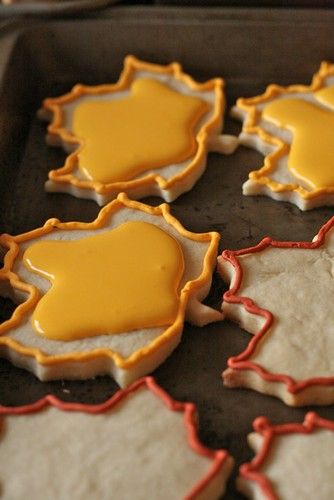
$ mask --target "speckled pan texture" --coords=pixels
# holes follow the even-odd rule
[[[0,34],[0,127],[0,232],[21,233],[39,226],[49,217],[56,217],[63,221],[92,221],[100,210],[95,202],[76,199],[68,195],[44,193],[44,184],[49,170],[62,165],[65,156],[59,149],[47,147],[45,141],[46,126],[35,117],[44,97],[61,95],[78,82],[90,85],[116,81],[122,67],[124,56],[131,53],[144,60],[161,64],[177,61],[181,63],[185,71],[200,82],[216,76],[225,78],[229,110],[239,96],[248,97],[262,93],[268,84],[273,82],[283,85],[309,82],[323,60],[334,62],[334,12],[329,10],[221,9],[188,9],[155,7],[127,7],[110,9],[100,18],[76,20],[30,21]],[[279,400],[247,390],[224,388],[221,377],[228,357],[239,354],[246,346],[251,336],[234,324],[225,321],[201,328],[186,325],[181,344],[167,361],[153,373],[159,384],[177,400],[191,400],[198,406],[200,439],[209,447],[228,449],[238,465],[253,457],[245,439],[256,416],[264,415],[274,423],[302,421],[308,408],[289,408]],[[188,230],[196,232],[217,231],[221,234],[220,250],[246,248],[256,244],[267,235],[277,240],[311,240],[321,227],[333,214],[333,208],[319,208],[302,213],[296,206],[263,197],[246,197],[242,195],[242,186],[250,169],[258,169],[262,164],[262,155],[241,146],[232,156],[209,153],[206,171],[191,191],[181,196],[171,204],[171,212]],[[82,382],[66,381],[42,383],[29,373],[13,367],[9,362],[0,359],[0,404],[19,405],[30,403],[50,392],[67,401],[98,403],[110,397],[118,388],[108,376]],[[219,276],[215,276],[207,302],[218,307],[224,288]],[[223,133],[239,134],[241,124],[227,117]],[[236,467],[229,483],[226,499],[241,499],[235,488]],[[322,417],[334,419],[334,407],[328,406],[315,409]],[[12,305],[1,300],[1,320],[9,316]],[[157,205],[163,201],[157,198],[144,198],[145,203]]]

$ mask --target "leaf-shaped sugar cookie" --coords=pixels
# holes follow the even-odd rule
[[[234,151],[238,140],[234,137],[221,135],[225,103],[222,79],[216,78],[199,84],[182,71],[182,67],[177,62],[164,66],[142,62],[131,55],[124,60],[124,69],[117,83],[94,86],[76,85],[69,93],[59,97],[45,99],[39,115],[51,122],[48,128],[48,141],[50,145],[62,146],[69,154],[63,167],[50,171],[46,187],[48,191],[61,191],[83,198],[91,198],[103,205],[114,198],[122,191],[136,199],[151,195],[157,195],[170,202],[186,191],[190,190],[205,170],[208,151],[214,151],[228,154]]]
[[[94,498],[99,499],[113,498],[147,500],[181,498],[196,500],[216,500],[223,494],[226,481],[233,465],[233,460],[225,450],[211,450],[203,446],[197,437],[196,410],[192,403],[178,403],[159,387],[151,377],[138,381],[125,391],[119,391],[109,400],[99,405],[87,405],[63,402],[53,396],[48,396],[31,405],[13,408],[0,407],[0,454],[7,459],[2,461],[0,479],[1,493],[4,498],[15,500],[26,498],[57,500],[70,498],[74,500]]]
[[[268,86],[263,94],[255,97],[238,99],[236,106],[232,109],[232,114],[243,121],[243,128],[239,138],[241,143],[259,150],[265,157],[263,166],[258,170],[250,172],[248,180],[243,184],[243,194],[248,195],[264,194],[280,201],[289,201],[295,204],[302,210],[307,210],[318,206],[334,204],[334,152],[332,134],[334,123],[334,65],[323,62],[318,72],[314,75],[311,85],[291,85],[285,88],[274,84]]]
[[[225,293],[222,307],[226,316],[238,322],[240,326],[255,335],[244,352],[228,360],[228,368],[224,373],[224,382],[229,387],[249,387],[259,391],[280,397],[287,405],[330,404],[334,402],[334,337],[333,333],[334,315],[332,306],[334,295],[334,217],[321,228],[313,242],[280,242],[266,238],[255,247],[236,251],[224,251],[219,260],[219,269],[222,276],[230,285],[230,290]]]
[[[307,499],[328,500],[334,497],[333,468],[334,444],[334,422],[320,417],[315,413],[311,412],[306,415],[303,423],[294,423],[274,425],[267,419],[263,417],[258,418],[253,422],[254,432],[248,436],[250,445],[257,454],[252,461],[241,466],[237,484],[240,490],[250,498],[258,500],[284,500]]]
[[[220,312],[202,304],[210,288],[212,273],[216,260],[219,233],[190,233],[170,214],[168,205],[153,207],[129,200],[126,195],[120,194],[118,198],[102,209],[96,220],[90,223],[62,223],[56,219],[49,219],[43,227],[17,236],[1,235],[0,244],[6,252],[4,269],[0,271],[0,295],[13,298],[18,305],[11,318],[0,325],[0,353],[17,365],[32,371],[42,380],[65,378],[84,379],[100,374],[111,374],[122,387],[150,372],[165,360],[180,341],[185,319],[199,326],[223,318]]]

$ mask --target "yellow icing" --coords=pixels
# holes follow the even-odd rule
[[[52,285],[35,307],[32,322],[35,330],[50,339],[65,341],[111,333],[120,333],[137,329],[162,326],[173,323],[177,314],[179,304],[178,289],[184,270],[184,263],[182,249],[174,238],[155,225],[139,221],[125,222],[114,229],[78,240],[70,241],[58,241],[48,240],[36,243],[27,248],[23,258],[25,265],[31,270],[50,280]]]
[[[329,106],[330,107],[334,107],[334,86],[329,86],[331,87],[325,87],[319,91],[315,92],[315,95],[318,100],[324,104]]]
[[[209,109],[209,105],[204,100],[182,94],[155,79],[143,78],[133,81],[130,93],[125,97],[119,98],[84,100],[76,106],[73,113],[72,132],[82,143],[78,156],[79,167],[88,179],[105,183],[128,180],[148,170],[184,161],[193,155],[196,151],[195,129],[200,119]]]
[[[288,159],[288,167],[296,177],[303,180],[313,188],[326,188],[334,186],[334,143],[333,139],[334,121],[334,112],[314,103],[302,99],[290,98],[274,100],[264,108],[263,115],[265,119],[274,122],[277,126],[286,128],[292,132],[292,142]],[[334,105],[334,86],[315,93],[315,97],[324,103]]]

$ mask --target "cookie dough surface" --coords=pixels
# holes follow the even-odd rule
[[[320,500],[328,500],[334,496],[334,487],[332,479],[334,448],[334,422],[319,418],[315,413],[307,413],[303,424],[294,424],[272,425],[264,418],[255,419],[254,425],[256,432],[251,433],[248,437],[249,444],[256,454],[253,461],[241,466],[238,482],[241,491],[254,500],[263,500],[274,498],[285,500],[293,500],[298,498],[308,500],[316,498]]]
[[[334,281],[332,271],[334,263],[334,245],[323,249],[308,250],[300,249],[269,248],[260,254],[253,254],[242,258],[243,276],[242,285],[237,294],[249,297],[262,308],[270,311],[274,317],[273,325],[257,348],[251,359],[273,373],[286,373],[297,381],[320,376],[331,376],[334,372],[334,338],[332,334],[334,319],[333,303],[334,291]],[[334,240],[333,235],[330,239],[333,245]]]
[[[23,498],[46,499],[72,499],[94,498],[105,499],[114,498],[123,499],[136,498],[144,500],[180,498],[215,499],[223,492],[225,479],[231,468],[231,459],[226,456],[226,460],[210,451],[200,453],[192,447],[189,414],[186,418],[184,411],[172,409],[145,385],[141,385],[138,389],[124,397],[106,412],[94,414],[91,409],[79,411],[64,411],[51,405],[38,411],[22,415],[6,415],[0,433],[0,448],[3,459],[0,469],[1,494],[4,500],[18,500]]]
[[[229,367],[224,373],[225,384],[232,387],[247,386],[265,393],[274,394],[280,397],[288,404],[329,404],[333,402],[334,344],[332,329],[334,318],[332,304],[334,293],[333,265],[334,261],[334,219],[332,218],[320,231],[314,242],[275,242],[268,237],[255,247],[234,252],[225,251],[219,259],[219,269],[222,276],[230,285],[230,290],[225,294],[222,308],[226,316],[238,322],[240,326],[255,335],[244,352],[228,360]]]

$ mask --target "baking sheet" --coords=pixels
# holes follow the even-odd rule
[[[95,203],[59,194],[46,194],[42,188],[49,169],[62,165],[65,156],[61,151],[45,146],[45,125],[36,120],[36,112],[43,98],[68,91],[74,83],[96,84],[116,81],[125,55],[131,53],[142,59],[163,64],[176,60],[182,63],[184,70],[200,81],[218,75],[225,78],[229,108],[239,96],[250,96],[262,92],[268,83],[309,83],[321,60],[334,60],[334,11],[218,9],[209,10],[141,7],[112,8],[104,13],[104,19],[26,23],[14,31],[4,33],[0,41],[0,231],[15,234],[37,227],[50,217],[68,220],[91,221],[100,209]],[[201,328],[186,325],[181,344],[169,359],[153,373],[157,380],[175,399],[195,402],[198,408],[200,437],[207,446],[227,448],[239,465],[253,456],[245,440],[255,416],[264,415],[276,422],[302,421],[308,408],[290,409],[279,400],[247,390],[231,390],[223,387],[221,377],[227,358],[241,352],[251,336],[232,323],[226,322]],[[221,233],[220,249],[235,249],[254,245],[267,235],[277,239],[311,240],[321,226],[333,213],[333,208],[321,208],[303,213],[294,205],[276,202],[264,197],[242,197],[241,186],[246,179],[248,171],[261,165],[262,156],[241,146],[232,157],[209,154],[207,170],[191,192],[185,194],[172,203],[172,213],[192,232],[215,230]],[[65,381],[42,383],[29,373],[12,367],[6,360],[0,360],[0,404],[11,405],[27,404],[50,392],[65,400],[92,403],[102,402],[117,390],[116,384],[108,377],[100,377],[85,382]],[[225,288],[216,275],[208,301],[216,306]],[[227,117],[224,132],[237,134],[240,130],[240,124]],[[243,498],[234,490],[236,467],[226,495],[228,499]],[[332,406],[315,408],[321,416],[334,419],[334,410]],[[11,313],[11,304],[1,301],[1,318]],[[145,198],[145,202],[156,205],[162,202],[157,198]]]
[[[9,1],[0,3],[0,19],[5,18],[12,18],[16,16],[20,17],[25,16],[38,16],[49,17],[79,15],[98,9],[104,8],[117,3],[122,0],[46,0],[28,1],[12,0],[12,2]]]

